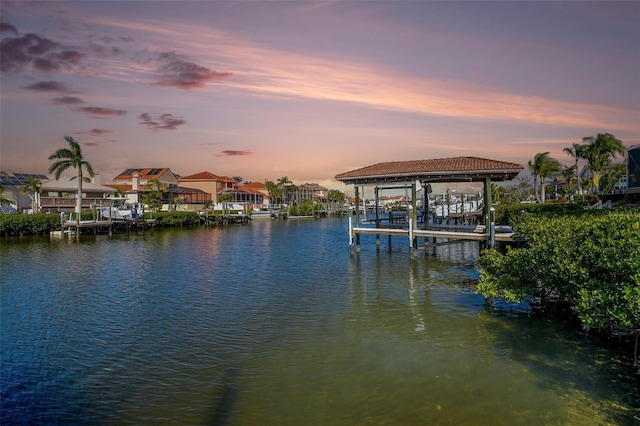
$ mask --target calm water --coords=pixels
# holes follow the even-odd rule
[[[552,321],[532,317],[521,309],[496,309],[475,293],[477,246],[471,242],[439,246],[435,253],[411,255],[404,240],[394,238],[391,250],[385,237],[377,250],[373,238],[362,237],[362,252],[350,254],[345,219],[294,221],[257,220],[247,226],[162,230],[137,234],[81,237],[80,241],[42,237],[0,240],[1,278],[2,424],[333,425],[549,425],[640,424],[639,381],[631,374],[632,354],[621,354],[602,347]]]

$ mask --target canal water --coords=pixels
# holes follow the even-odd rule
[[[476,243],[455,243],[412,254],[405,239],[383,240],[378,248],[374,238],[362,237],[362,252],[349,252],[346,219],[272,221],[265,218],[243,226],[165,230],[108,236],[81,236],[81,240],[43,237],[0,240],[1,302],[1,424],[162,425],[576,425],[640,424],[639,382],[632,372],[633,354],[605,347],[564,325],[529,313],[526,307],[488,302],[473,289],[478,276]]]

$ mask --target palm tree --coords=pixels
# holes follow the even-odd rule
[[[82,208],[82,195],[83,167],[91,177],[95,176],[91,164],[84,160],[80,145],[72,137],[66,136],[63,138],[69,143],[70,147],[58,149],[55,153],[49,156],[48,160],[57,160],[49,168],[49,173],[55,172],[55,179],[58,180],[63,172],[70,168],[77,169],[78,188],[76,209],[79,218]],[[88,182],[90,179],[86,178]]]
[[[148,205],[152,209],[160,210],[158,209],[162,204],[163,198],[163,194],[166,188],[166,186],[156,178],[150,179],[147,183],[147,187],[149,190],[146,194],[143,199],[144,203]]]
[[[282,192],[275,182],[269,180],[265,180],[265,184],[267,188],[268,194],[270,201],[271,204],[275,204],[277,203],[275,202],[280,200],[282,196]]]
[[[582,139],[586,144],[584,148],[583,156],[588,162],[588,166],[592,176],[593,184],[596,196],[598,195],[600,184],[600,179],[604,171],[611,163],[612,158],[619,154],[624,157],[626,149],[620,140],[611,134],[607,133],[600,133],[595,136],[589,136]]]
[[[622,178],[626,176],[627,170],[626,165],[622,163],[618,163],[610,166],[604,170],[600,181],[603,194],[611,192],[614,188],[616,183]]]
[[[12,200],[8,199],[5,198],[0,196],[0,205],[7,205],[12,203]],[[1,180],[0,181],[0,194],[1,196],[4,192],[4,186]],[[4,172],[0,171],[0,176],[6,178],[8,178],[8,174]]]
[[[285,202],[286,186],[288,184],[293,182],[287,178],[289,177],[285,176],[277,180],[277,186],[281,191],[282,200],[283,204]]]
[[[31,200],[32,208],[33,213],[39,212],[40,208],[39,196],[42,192],[42,184],[40,180],[36,178],[31,177],[24,181],[21,188],[23,193],[27,193],[27,194]]]
[[[538,196],[535,183],[536,175],[539,179],[541,189],[540,192],[539,202],[544,202],[546,198],[545,193],[545,181],[546,177],[551,177],[556,175],[561,169],[561,164],[555,159],[549,156],[549,152],[535,154],[533,161],[529,161],[528,165],[534,176],[534,191],[537,198]]]
[[[566,153],[571,157],[575,159],[575,171],[577,179],[578,193],[581,193],[581,185],[579,172],[578,166],[578,162],[580,158],[584,158],[585,145],[574,143],[571,147],[567,147],[562,150]]]

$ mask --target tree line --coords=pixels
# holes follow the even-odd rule
[[[503,187],[495,187],[496,196],[507,202],[518,202],[523,201],[530,196],[539,202],[543,202],[547,199],[546,188],[546,182],[547,178],[562,177],[567,184],[563,196],[570,197],[574,195],[582,196],[586,194],[590,194],[596,197],[602,194],[611,192],[618,181],[626,175],[626,166],[622,163],[612,163],[618,155],[624,157],[626,148],[620,140],[610,133],[599,133],[595,136],[590,136],[582,138],[582,143],[574,143],[562,151],[574,159],[574,164],[570,166],[563,165],[548,152],[537,153],[528,163],[528,167],[533,177],[533,194],[530,194],[530,183],[522,179],[516,179],[510,185]],[[581,177],[579,166],[580,159],[586,161],[587,176]]]

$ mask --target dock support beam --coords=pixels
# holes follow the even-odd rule
[[[412,184],[411,189],[412,207],[411,216],[409,221],[411,248],[417,249],[418,245],[417,241],[417,237],[414,236],[413,232],[417,227],[417,195],[416,184],[415,180]]]

